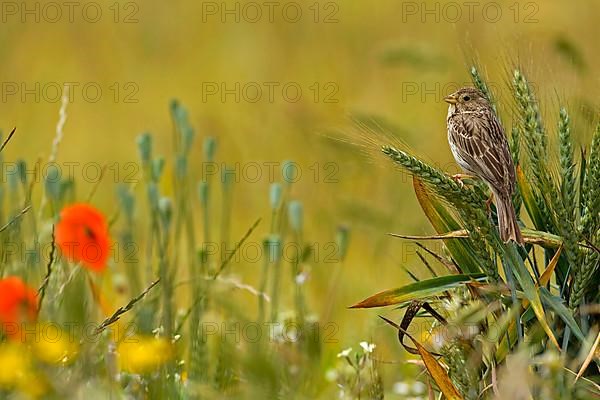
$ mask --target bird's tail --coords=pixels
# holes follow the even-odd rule
[[[510,196],[500,196],[496,193],[494,193],[496,200],[497,198],[496,204],[498,219],[500,236],[503,242],[506,243],[512,240],[521,245],[524,243],[520,228],[519,228],[515,211]]]

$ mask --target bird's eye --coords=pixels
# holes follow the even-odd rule
[[[465,101],[469,101],[470,99],[471,98],[467,95],[463,97],[464,102]]]

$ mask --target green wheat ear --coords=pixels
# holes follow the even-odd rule
[[[560,168],[562,178],[560,184],[560,196],[553,199],[550,203],[557,217],[556,225],[560,234],[563,238],[564,248],[567,260],[572,271],[577,271],[581,260],[580,256],[579,241],[575,223],[576,199],[575,163],[572,142],[569,116],[565,108],[560,108],[558,127]]]
[[[560,109],[558,128],[559,138],[559,153],[561,173],[562,179],[560,188],[563,202],[566,212],[566,216],[571,220],[575,217],[576,191],[575,168],[574,153],[572,141],[569,116],[565,108]]]
[[[583,205],[582,216],[579,227],[579,231],[583,239],[592,242],[597,248],[600,241],[600,199],[598,199],[600,192],[600,124],[595,130],[584,178],[581,195],[584,200]],[[593,279],[599,267],[600,255],[594,250],[586,249],[583,253],[581,266],[576,272],[573,281],[569,303],[570,307],[574,309],[580,305],[584,298],[587,290],[596,285]]]
[[[519,128],[513,127],[511,131],[511,135],[509,139],[509,145],[513,162],[517,166],[520,162],[521,137],[521,132]]]
[[[533,186],[537,189],[534,194],[536,203],[545,225],[537,228],[550,231],[556,231],[555,217],[551,203],[559,197],[547,165],[547,135],[542,123],[542,119],[537,100],[529,83],[520,70],[516,69],[513,74],[513,89],[519,115],[518,129],[520,129],[527,154],[526,173],[530,175]]]
[[[545,160],[547,153],[547,136],[544,127],[542,123],[542,119],[537,100],[528,81],[521,71],[516,69],[513,74],[513,87],[516,101],[520,111],[523,125],[526,135],[526,143],[533,155],[539,157],[540,161]]]
[[[575,194],[574,157],[570,133],[570,122],[568,114],[564,108],[560,110],[558,127],[560,148],[559,153],[561,170],[563,178],[559,189],[553,179],[547,159],[547,135],[542,125],[537,102],[526,79],[519,71],[515,71],[513,84],[515,88],[515,95],[519,106],[521,122],[528,158],[528,172],[534,185],[535,200],[544,220],[546,230],[560,235],[563,239],[565,253],[570,269],[576,271],[580,266],[580,257],[578,245],[578,237],[574,222],[575,208]]]
[[[479,208],[483,205],[483,201],[471,190],[461,186],[450,177],[438,169],[427,164],[417,158],[391,146],[382,146],[382,153],[391,158],[394,162],[413,175],[418,177],[426,183],[432,185],[440,196],[451,202],[461,201],[466,203],[475,208]]]
[[[494,112],[497,112],[494,97],[485,80],[481,75],[477,67],[473,65],[470,70],[471,79],[474,86],[482,92],[485,96],[492,106]]]
[[[600,218],[598,214],[600,213],[600,124],[599,124],[595,130],[588,159],[583,186],[583,208],[580,231],[585,238],[589,238],[600,226]]]
[[[474,249],[480,261],[483,271],[493,279],[498,279],[498,272],[488,247],[497,241],[492,229],[490,222],[485,213],[485,204],[483,198],[473,190],[463,187],[445,173],[402,151],[390,146],[383,146],[381,151],[408,172],[424,181],[437,195],[450,203],[455,207],[468,231]]]

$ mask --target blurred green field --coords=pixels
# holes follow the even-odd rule
[[[154,154],[167,157],[166,176],[173,175],[173,122],[169,113],[170,100],[177,99],[187,110],[197,136],[190,154],[189,172],[197,183],[207,171],[202,155],[202,140],[209,135],[217,139],[217,181],[225,165],[237,166],[238,180],[233,186],[230,240],[239,240],[258,217],[263,219],[250,240],[259,243],[269,231],[269,186],[280,179],[281,162],[292,159],[303,173],[293,185],[290,196],[304,205],[304,236],[321,250],[320,260],[313,264],[306,286],[307,309],[321,317],[332,304],[328,321],[336,325],[335,341],[325,344],[321,375],[336,364],[335,354],[364,340],[374,343],[388,398],[404,398],[393,390],[394,383],[417,371],[397,366],[407,356],[398,344],[394,331],[376,317],[380,311],[349,310],[349,306],[375,292],[409,282],[402,265],[421,278],[428,275],[416,258],[415,245],[389,237],[386,233],[426,234],[432,232],[416,201],[408,175],[399,172],[384,158],[365,157],[360,147],[332,139],[352,130],[352,117],[360,116],[382,120],[417,154],[450,173],[457,172],[446,142],[446,105],[441,98],[469,81],[467,66],[473,61],[484,69],[497,94],[505,93],[509,69],[519,63],[528,73],[544,104],[556,107],[541,111],[556,113],[560,99],[564,99],[574,112],[575,137],[589,142],[589,130],[577,129],[596,121],[599,83],[593,67],[599,59],[596,40],[600,4],[592,0],[570,3],[555,0],[540,2],[477,2],[472,19],[464,2],[340,1],[292,1],[303,14],[296,23],[279,12],[288,2],[276,2],[272,23],[263,3],[258,3],[263,14],[256,23],[247,2],[175,1],[167,2],[94,2],[103,15],[97,23],[90,23],[77,10],[71,23],[65,11],[56,23],[43,15],[47,2],[16,3],[17,15],[4,3],[0,33],[1,110],[0,126],[5,134],[15,125],[18,132],[2,154],[8,169],[16,159],[24,159],[31,167],[39,157],[44,163],[50,153],[61,102],[53,91],[65,82],[75,82],[57,160],[64,174],[72,164],[78,199],[83,201],[93,187],[96,165],[110,165],[91,202],[109,217],[117,211],[116,186],[143,178],[135,139],[144,131],[154,136]],[[333,297],[326,296],[335,265],[323,261],[327,243],[334,242],[337,228],[343,224],[350,228],[350,245]],[[262,263],[242,259],[230,264],[226,272],[257,288]],[[224,293],[241,315],[256,314],[256,297],[244,290],[231,290]],[[19,15],[25,5],[40,8],[40,22],[31,15]],[[174,186],[165,178],[159,187],[164,196],[173,196]],[[502,13],[496,23],[484,10],[491,4]],[[298,101],[291,101],[284,87],[303,91]],[[292,307],[291,286],[282,299],[282,309]],[[499,113],[509,122],[512,115],[509,99]],[[124,278],[122,268],[115,264],[108,275]],[[175,294],[180,304],[189,302],[188,291]],[[115,305],[125,302],[134,292],[115,297]],[[196,211],[195,232],[201,238],[200,216]],[[223,9],[237,7],[241,14],[222,14]],[[133,189],[141,200],[145,196],[140,184]],[[220,195],[215,194],[215,215],[220,208]],[[333,382],[324,395],[336,393]],[[33,199],[39,202],[41,195],[37,189]],[[462,16],[454,18],[454,9],[460,10]],[[274,87],[272,102],[267,88]],[[234,91],[223,95],[223,87]],[[97,87],[102,91],[95,102]]]

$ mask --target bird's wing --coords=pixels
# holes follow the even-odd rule
[[[491,111],[483,110],[470,115],[458,114],[448,120],[448,129],[459,157],[463,159],[479,177],[496,189],[505,192],[512,193],[514,189],[515,174],[514,167],[506,138],[499,122],[495,115]]]

